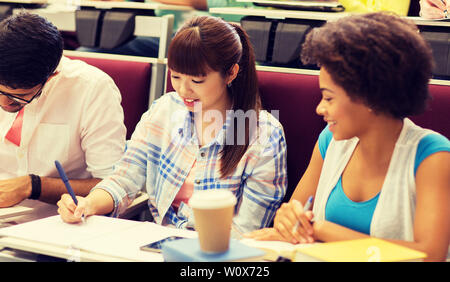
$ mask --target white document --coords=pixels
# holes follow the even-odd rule
[[[140,247],[159,240],[172,236],[176,236],[189,238],[193,238],[197,237],[197,232],[173,228],[166,227],[150,222],[140,222],[140,224],[113,234],[109,234],[103,238],[99,237],[92,240],[88,240],[74,245],[82,250],[88,250],[92,252],[124,259],[129,259],[135,261],[163,261],[163,257],[160,253],[156,253],[145,251],[141,251]]]
[[[112,232],[116,232],[123,229],[128,228],[133,225],[139,224],[139,222],[111,218],[99,216],[92,216],[87,218],[85,222],[77,224],[71,224],[63,222],[60,216],[56,215],[42,219],[1,229],[0,230],[0,236],[6,236],[23,239],[31,241],[49,244],[65,247],[69,247],[78,242],[82,242],[90,238],[94,238]]]
[[[59,215],[0,229],[0,237],[20,239],[25,243],[22,244],[28,248],[32,242],[32,252],[40,251],[46,255],[51,248],[53,255],[74,260],[83,260],[84,254],[93,254],[102,255],[112,261],[117,258],[133,261],[162,261],[162,255],[160,254],[146,252],[139,250],[141,246],[151,243],[169,236],[178,236],[191,238],[197,236],[195,232],[160,226],[156,224],[148,222],[143,222],[100,216],[91,216],[86,218],[85,222],[77,224],[71,224],[63,222]],[[59,247],[59,253],[55,253],[55,246]],[[3,246],[8,247],[7,243],[3,240]],[[18,248],[16,239],[13,247]]]

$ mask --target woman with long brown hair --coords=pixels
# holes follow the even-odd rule
[[[181,27],[171,42],[168,53],[168,64],[172,85],[176,91],[164,95],[156,101],[142,118],[128,144],[123,158],[116,166],[114,174],[97,185],[86,198],[80,198],[78,206],[65,194],[59,203],[59,212],[66,222],[79,222],[82,215],[103,214],[111,213],[115,216],[125,209],[141,189],[145,189],[149,196],[149,207],[155,221],[160,224],[172,224],[179,228],[194,228],[191,211],[187,203],[194,191],[210,189],[228,189],[239,199],[235,211],[234,226],[244,232],[270,225],[285,193],[287,184],[286,167],[286,144],[282,127],[272,115],[261,109],[257,85],[254,54],[247,35],[239,26],[225,22],[217,17],[195,17]]]

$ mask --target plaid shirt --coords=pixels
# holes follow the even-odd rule
[[[171,92],[164,95],[153,103],[150,109],[143,116],[127,145],[125,154],[115,167],[113,174],[98,184],[94,189],[102,188],[112,195],[115,207],[111,216],[116,216],[126,209],[141,189],[145,188],[149,196],[149,207],[155,221],[160,224],[172,224],[179,228],[194,228],[192,210],[183,201],[177,211],[172,207],[172,203],[195,161],[197,162],[194,181],[194,190],[219,189],[229,189],[239,199],[235,209],[234,225],[243,232],[246,232],[268,226],[271,222],[285,194],[287,185],[286,152],[286,144],[282,127],[278,120],[264,110],[259,113],[258,136],[250,145],[232,174],[224,178],[220,178],[220,153],[224,143],[226,130],[231,120],[229,116],[213,141],[204,146],[199,147],[196,131],[193,125],[193,114],[189,112],[176,92]]]

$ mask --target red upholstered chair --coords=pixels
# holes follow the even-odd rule
[[[258,71],[258,79],[261,98],[263,106],[268,111],[279,110],[279,119],[284,129],[287,145],[287,157],[288,187],[285,201],[289,200],[299,181],[307,167],[315,144],[320,133],[326,125],[322,117],[317,115],[315,110],[321,98],[317,75],[311,75],[264,71]]]
[[[260,93],[263,105],[267,110],[279,110],[279,117],[284,129],[287,143],[288,183],[288,190],[284,200],[288,201],[300,179],[306,169],[310,159],[313,148],[321,131],[326,125],[322,117],[316,114],[316,107],[320,101],[321,97],[319,86],[317,72],[315,75],[307,74],[309,71],[298,70],[297,73],[292,73],[268,71],[261,71],[265,68],[260,67],[258,73],[259,85]],[[450,134],[449,112],[450,106],[450,85],[438,85],[436,81],[432,81],[429,86],[430,94],[433,98],[430,103],[428,108],[425,113],[410,118],[420,126],[434,130],[449,138]]]
[[[450,139],[450,84],[444,85],[434,84],[438,82],[432,81],[429,85],[430,94],[432,98],[425,113],[416,116],[410,117],[414,122],[422,127],[431,129],[440,133]]]
[[[124,112],[124,120],[127,130],[127,139],[129,139],[142,115],[148,109],[149,103],[149,98],[151,74],[151,65],[148,60],[144,59],[131,60],[127,60],[129,57],[117,55],[110,55],[82,52],[67,52],[66,50],[65,55],[72,59],[79,59],[102,70],[109,75],[113,79],[120,91],[122,96],[122,105]]]

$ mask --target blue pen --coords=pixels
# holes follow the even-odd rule
[[[55,160],[55,165],[62,180],[63,181],[68,192],[72,198],[75,204],[78,205],[78,202],[75,194],[72,188],[66,175],[64,170],[59,162],[59,161]]]
[[[303,211],[304,209],[304,212],[308,211],[308,209],[309,211],[312,205],[313,197],[314,196],[310,196],[307,201],[305,205]],[[293,229],[292,228],[292,233],[294,233],[297,229],[299,227],[300,223],[298,220],[297,222]]]

